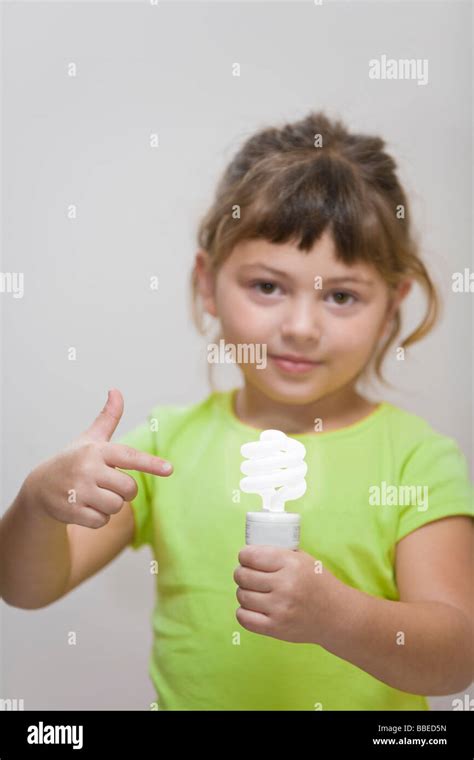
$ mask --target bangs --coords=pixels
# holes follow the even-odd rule
[[[226,258],[237,243],[246,240],[261,238],[275,244],[291,242],[301,251],[309,252],[327,229],[334,241],[337,258],[349,266],[358,261],[369,262],[382,270],[393,268],[396,258],[389,249],[390,232],[387,228],[396,221],[393,214],[373,197],[348,162],[328,152],[315,157],[313,152],[310,161],[306,149],[304,155],[289,162],[288,155],[272,155],[260,161],[246,173],[232,189],[232,198],[225,197],[226,213],[222,213],[220,229],[215,242],[220,249],[220,255]],[[240,206],[240,217],[236,219],[229,215],[229,205]]]

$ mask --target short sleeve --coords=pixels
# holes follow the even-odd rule
[[[119,469],[130,475],[136,481],[138,489],[137,495],[131,504],[135,522],[135,531],[130,547],[136,550],[144,544],[152,544],[153,539],[152,522],[152,510],[154,482],[154,475],[135,470]],[[149,453],[155,454],[155,449],[154,435],[151,429],[149,420],[133,429],[114,442],[132,447],[135,449]]]
[[[440,434],[436,434],[421,443],[408,458],[402,470],[398,496],[399,518],[396,541],[425,524],[441,518],[453,515],[466,515],[474,517],[474,489],[469,477],[467,462],[455,439]]]

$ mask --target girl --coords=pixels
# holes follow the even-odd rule
[[[12,605],[35,609],[60,598],[104,566],[126,546],[151,545],[156,561],[157,600],[153,614],[154,639],[149,671],[157,693],[155,708],[195,710],[429,710],[426,695],[450,694],[467,688],[473,677],[472,632],[472,489],[464,457],[454,439],[440,434],[419,417],[386,401],[373,402],[360,393],[359,381],[381,374],[382,360],[392,346],[402,360],[406,348],[430,332],[440,310],[437,296],[412,234],[407,199],[382,138],[354,134],[322,113],[311,113],[299,122],[261,131],[248,139],[223,173],[212,206],[199,227],[199,249],[192,274],[194,318],[201,333],[205,314],[218,320],[221,331],[213,339],[249,351],[237,353],[244,384],[225,393],[215,390],[199,404],[155,406],[146,421],[113,444],[111,438],[123,412],[123,398],[115,388],[93,425],[58,456],[39,465],[28,476],[1,524],[1,595]],[[241,444],[257,439],[265,428],[276,428],[304,443],[308,467],[306,492],[291,509],[302,513],[300,550],[296,551],[270,546],[244,546],[245,513],[260,508],[259,496],[240,495]],[[415,280],[427,296],[426,315],[414,331],[400,343],[401,305]],[[172,477],[163,469],[163,455],[174,464]],[[72,488],[77,496],[75,504],[66,498]]]

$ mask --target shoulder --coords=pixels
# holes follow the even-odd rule
[[[414,443],[419,443],[430,439],[434,436],[442,435],[432,425],[428,420],[415,413],[389,402],[383,402],[386,409],[385,422],[388,428],[401,442]]]
[[[386,414],[384,418],[384,423],[391,442],[396,446],[402,471],[415,462],[426,465],[437,462],[447,463],[457,461],[467,467],[466,458],[458,442],[455,437],[441,432],[434,427],[428,420],[414,413],[386,401]]]
[[[391,440],[396,441],[398,456],[398,492],[399,524],[397,540],[423,524],[449,515],[463,515],[474,516],[473,496],[474,492],[470,477],[467,459],[458,442],[454,437],[442,433],[426,420],[419,416],[406,410],[390,405],[391,409],[387,417]]]

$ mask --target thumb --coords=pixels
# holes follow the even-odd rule
[[[117,389],[109,389],[107,400],[105,405],[92,424],[80,438],[99,441],[109,441],[117,427],[123,414],[124,404],[123,398],[121,392]]]

